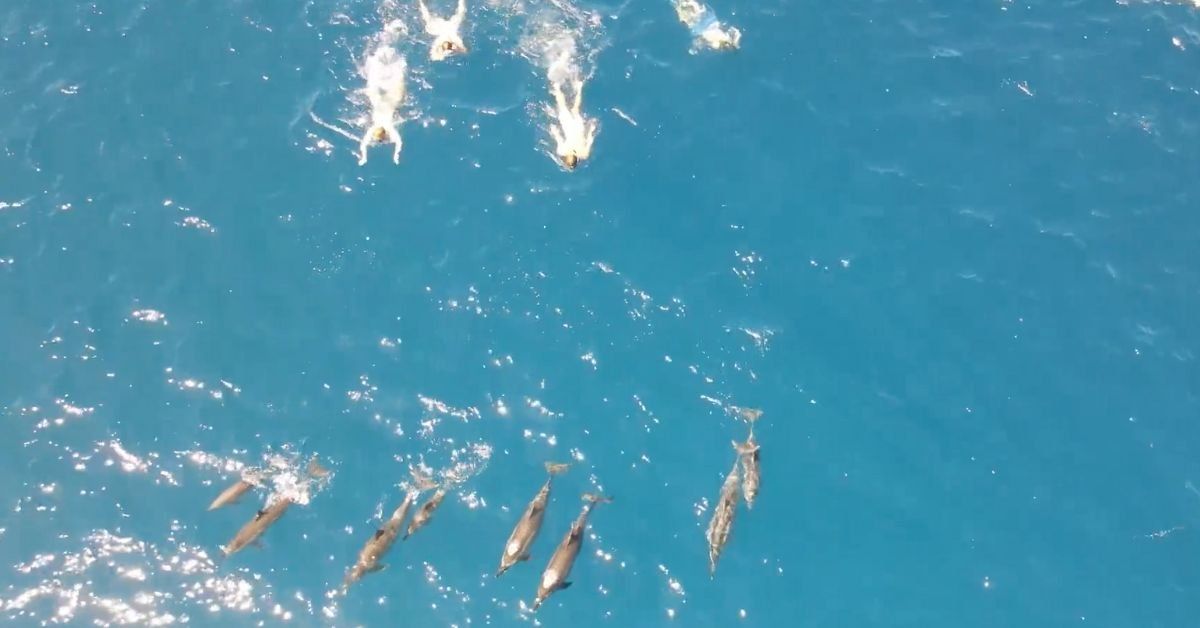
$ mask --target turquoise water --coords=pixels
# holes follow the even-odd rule
[[[470,626],[1192,626],[1199,611],[1200,493],[1196,312],[1200,312],[1200,124],[1200,13],[1183,3],[713,2],[717,14],[744,31],[741,51],[689,55],[689,36],[666,2],[582,4],[602,18],[581,42],[594,61],[583,109],[602,123],[591,161],[567,174],[543,153],[545,78],[516,49],[546,4],[473,6],[465,28],[471,55],[433,66],[412,36],[399,42],[413,72],[400,166],[381,147],[359,168],[351,141],[313,122],[352,118],[357,59],[391,10],[365,1],[284,3],[243,0],[92,4],[14,0],[0,10],[0,414],[9,436],[0,442],[0,616],[13,625],[137,623]],[[246,466],[283,458],[291,471],[314,454],[334,472],[265,534],[262,545],[221,560],[220,550],[266,495],[211,513],[204,508]],[[430,523],[344,598],[335,593],[376,518],[399,503],[410,462],[458,471],[463,479]],[[704,528],[743,426],[729,407],[759,406],[764,486],[752,511],[740,510],[715,578],[708,578]],[[579,508],[578,494],[597,489],[616,498],[596,511],[569,589],[555,594],[536,616],[526,613],[544,564]],[[544,478],[543,461],[567,460],[531,561],[491,578],[513,523]]]

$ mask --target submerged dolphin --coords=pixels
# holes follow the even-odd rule
[[[440,506],[446,495],[446,487],[440,487],[435,492],[433,496],[425,503],[421,507],[413,517],[403,538],[405,540],[428,523],[431,519],[434,511]]]
[[[545,467],[549,475],[544,484],[527,507],[510,535],[501,558],[500,565],[495,575],[497,578],[518,562],[529,560],[529,551],[540,530],[544,517],[554,475],[567,471],[568,465],[546,462]]]
[[[343,591],[362,578],[366,574],[378,571],[385,566],[379,561],[391,548],[399,534],[404,519],[417,496],[417,492],[409,492],[402,503],[364,545],[359,554],[356,562],[347,575],[344,582]]]
[[[256,484],[250,482],[245,479],[239,479],[236,483],[230,486],[217,496],[209,506],[208,509],[210,511],[235,503],[247,492],[254,488]]]
[[[248,545],[256,543],[266,529],[278,520],[293,503],[292,498],[282,497],[256,513],[255,517],[243,526],[229,543],[223,549],[225,555],[229,556],[243,549]]]
[[[739,460],[735,459],[733,466],[723,483],[716,507],[706,533],[709,548],[710,576],[715,576],[715,570],[721,553],[729,537],[736,511],[736,506],[739,495]]]
[[[555,591],[568,588],[572,583],[566,580],[580,551],[589,514],[597,503],[610,502],[611,498],[586,493],[583,497],[586,504],[566,535],[559,544],[549,561],[540,581],[535,601],[532,606],[532,610],[536,611],[547,598]]]

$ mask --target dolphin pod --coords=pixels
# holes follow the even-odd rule
[[[709,555],[710,577],[715,577],[715,572],[722,552],[729,539],[736,514],[736,507],[740,496],[744,501],[748,510],[752,509],[760,487],[761,477],[759,452],[761,447],[754,438],[754,425],[763,414],[762,410],[750,408],[742,408],[737,411],[738,416],[749,424],[749,434],[745,442],[731,441],[736,454],[733,465],[723,482],[713,514],[706,531]]]
[[[402,503],[373,532],[360,549],[353,564],[347,570],[342,589],[343,594],[364,577],[386,568],[382,560],[398,539],[407,539],[428,524],[453,487],[452,483],[437,484],[414,469],[415,484],[407,486]],[[730,538],[739,501],[744,501],[748,510],[753,508],[761,484],[760,447],[753,430],[763,411],[756,409],[734,408],[750,428],[745,442],[732,441],[735,459],[724,479],[706,532],[710,576],[714,577],[721,556]],[[583,494],[584,506],[554,550],[541,574],[531,610],[536,612],[553,594],[571,586],[570,573],[581,551],[589,519],[597,504],[612,502],[611,497],[595,494]],[[533,547],[543,525],[555,478],[568,470],[568,464],[545,462],[546,478],[515,524],[505,544],[494,576],[498,578],[519,563],[530,560]],[[227,557],[251,545],[258,545],[264,533],[296,503],[292,496],[271,498],[222,548]],[[247,472],[212,501],[207,510],[216,510],[238,502],[245,494],[265,484],[262,474]],[[308,465],[311,478],[323,478],[329,473],[314,460]],[[435,491],[412,515],[405,527],[405,522],[421,494],[429,490]]]

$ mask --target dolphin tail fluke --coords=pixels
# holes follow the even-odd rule
[[[308,472],[310,476],[320,479],[328,476],[330,472],[327,468],[320,464],[316,455],[314,455],[308,465]]]
[[[752,429],[754,424],[762,415],[763,413],[762,409],[751,408],[742,408],[739,413],[742,418],[748,422],[751,426]]]
[[[436,481],[421,469],[417,467],[410,467],[410,473],[414,481],[415,488],[419,491],[431,490],[437,486]]]
[[[536,612],[540,607],[543,602],[543,599],[539,597],[540,598],[536,598],[532,605],[531,609]]]
[[[742,443],[735,441],[731,441],[734,449],[736,450],[739,455],[747,455],[758,451],[759,447],[760,446],[749,441]]]
[[[569,464],[565,463],[548,462],[545,463],[545,470],[551,475],[557,475],[565,472],[569,469]]]

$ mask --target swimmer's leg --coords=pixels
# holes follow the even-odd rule
[[[433,17],[425,3],[424,0],[418,0],[419,11],[427,33],[433,35],[437,35],[430,27]]]
[[[453,29],[457,32],[465,18],[467,8],[466,5],[466,0],[459,0],[455,14],[449,19]]]
[[[577,116],[579,116],[582,102],[583,81],[577,78],[573,80],[573,85],[575,89],[575,100],[571,111]]]
[[[561,85],[557,82],[552,81],[551,83],[550,92],[554,99],[558,117],[562,116],[563,112],[567,112],[571,111],[566,100],[566,97],[562,90]]]

